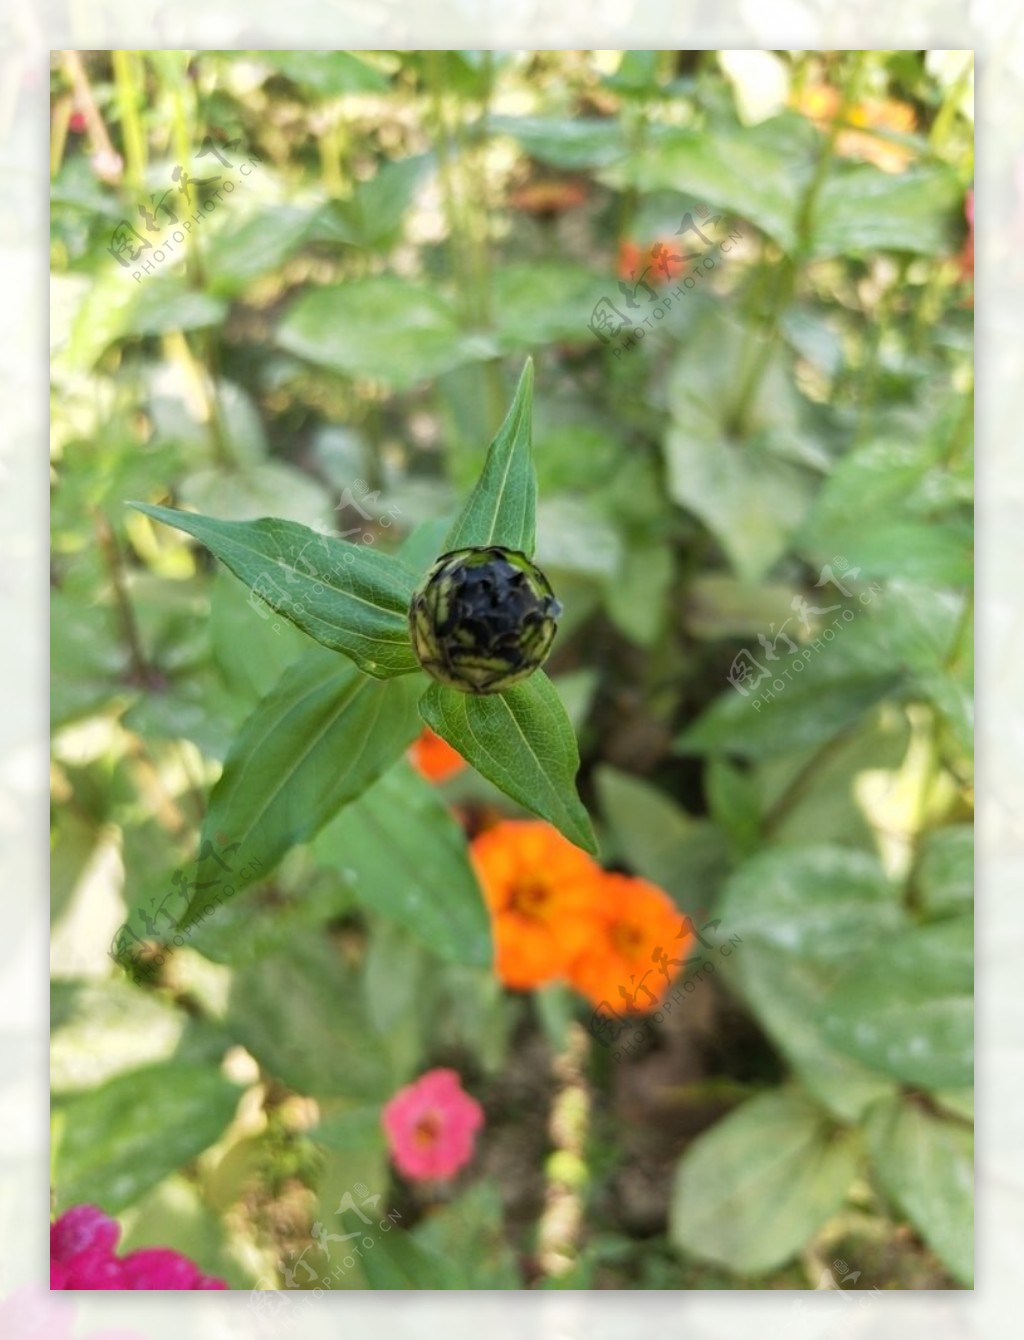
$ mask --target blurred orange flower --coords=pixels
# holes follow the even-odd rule
[[[641,283],[660,286],[681,276],[686,271],[686,261],[679,241],[670,237],[659,239],[652,245],[643,248],[633,239],[627,238],[620,241],[618,249],[617,273],[620,280],[633,282],[639,287]]]
[[[466,765],[464,758],[449,744],[426,727],[411,748],[411,757],[414,765],[424,778],[433,782],[443,782],[463,769]]]
[[[917,127],[913,108],[908,104],[892,99],[866,99],[849,109],[846,118],[848,124],[837,136],[835,150],[838,155],[869,161],[885,172],[900,173],[914,157],[913,148],[879,137],[878,130],[910,135]],[[841,97],[839,90],[827,84],[819,84],[805,88],[792,99],[794,107],[823,130],[828,130],[840,109]]]
[[[519,187],[511,194],[511,203],[516,209],[545,218],[553,218],[562,212],[582,206],[588,198],[587,189],[581,182],[569,179],[537,179]]]
[[[547,823],[539,821],[504,821],[478,835],[471,844],[471,854],[491,915],[496,951],[496,973],[502,982],[513,989],[526,990],[565,975],[570,962],[579,956],[595,935],[594,909],[597,885],[604,878],[600,866]]]
[[[617,1011],[638,1013],[656,1008],[693,947],[695,936],[691,926],[664,891],[648,881],[619,874],[605,874],[592,906],[593,934],[571,964],[568,975],[571,985],[596,1006],[608,1005]]]

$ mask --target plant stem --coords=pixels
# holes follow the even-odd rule
[[[486,211],[476,209],[478,198],[467,182],[459,181],[466,157],[466,140],[461,118],[456,123],[455,139],[459,155],[454,153],[444,105],[444,52],[428,51],[426,55],[441,186],[449,235],[449,251],[461,318],[467,328],[486,329],[490,324],[490,268],[486,232],[487,226]],[[496,431],[504,417],[505,401],[499,358],[487,359],[481,369],[490,432]],[[487,105],[486,98],[480,121],[486,123]]]
[[[131,665],[131,677],[133,682],[143,687],[152,686],[157,677],[145,654],[139,629],[125,581],[123,560],[113,530],[105,516],[97,509],[93,509],[94,523],[101,552],[111,580],[114,596]]]
[[[855,103],[867,52],[856,52],[849,76],[845,82],[840,103],[811,177],[798,205],[792,254],[783,258],[778,270],[778,275],[766,329],[758,338],[758,345],[752,359],[746,359],[748,370],[742,382],[731,419],[730,430],[740,437],[746,432],[749,415],[775,350],[775,342],[783,315],[794,295],[799,274],[808,257],[813,239],[814,214],[818,199],[832,163],[836,143],[849,109]]]
[[[125,179],[128,186],[137,191],[144,186],[147,156],[146,136],[139,113],[140,91],[135,68],[137,53],[121,50],[115,50],[111,53],[125,155]]]
[[[51,121],[50,175],[51,180],[58,176],[63,160],[72,108],[71,96],[65,95],[55,100]]]
[[[549,1132],[553,1151],[547,1160],[545,1204],[538,1227],[538,1263],[544,1277],[557,1278],[571,1270],[577,1258],[583,1218],[583,1190],[587,1175],[585,1155],[590,1103],[584,1072],[588,1048],[587,1032],[575,1021],[568,1026],[566,1046],[553,1067],[560,1086],[551,1109]]]
[[[765,839],[772,837],[795,807],[814,786],[819,770],[840,754],[847,744],[852,728],[847,726],[826,742],[797,773],[762,820],[762,834]]]
[[[68,78],[72,85],[77,106],[85,118],[93,154],[104,156],[111,165],[120,158],[111,140],[91,87],[80,52],[76,51],[63,51],[62,60]],[[112,171],[107,174],[110,180],[113,175]]]

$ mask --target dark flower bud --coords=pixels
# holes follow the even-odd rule
[[[421,665],[434,679],[460,691],[477,694],[499,693],[530,676],[544,661],[550,649],[562,609],[543,573],[522,553],[494,546],[462,549],[441,555],[429,572],[412,600],[409,615],[412,643]]]

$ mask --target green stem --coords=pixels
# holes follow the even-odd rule
[[[851,728],[847,727],[828,740],[797,773],[779,798],[766,814],[762,823],[762,834],[767,839],[773,835],[797,805],[817,784],[819,770],[838,756],[847,744]]]
[[[855,103],[867,52],[857,52],[843,90],[841,102],[817,161],[813,174],[801,198],[796,216],[795,239],[792,253],[781,261],[766,330],[757,338],[757,345],[752,358],[746,358],[747,368],[731,418],[730,430],[738,436],[745,434],[750,412],[775,350],[776,339],[783,315],[794,295],[799,274],[809,255],[813,236],[814,213],[820,193],[832,164],[836,143],[849,109]]]
[[[142,91],[136,75],[137,53],[123,50],[114,50],[111,54],[122,133],[125,157],[125,177],[127,185],[134,190],[141,190],[145,181],[147,158],[146,134],[139,113]]]
[[[459,181],[467,156],[465,133],[461,117],[456,122],[455,145],[448,125],[444,102],[444,52],[426,52],[440,181],[449,236],[449,251],[461,318],[467,328],[486,329],[490,323],[490,264],[486,238],[487,212],[478,208],[478,194],[466,180]],[[490,431],[496,431],[504,417],[505,399],[499,358],[486,360],[481,370]],[[481,122],[486,121],[488,103],[485,99]]]
[[[144,687],[150,686],[154,679],[154,672],[144,651],[140,632],[125,580],[123,560],[112,528],[103,513],[96,509],[94,513],[94,523],[101,553],[109,574],[115,601],[130,662],[132,682]]]
[[[967,87],[973,72],[974,61],[973,54],[968,53],[964,66],[957,78],[949,87],[929,134],[929,146],[938,152],[948,135],[957,113],[960,100]]]

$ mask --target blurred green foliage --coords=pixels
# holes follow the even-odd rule
[[[969,53],[167,52],[57,55],[52,72],[53,702],[53,1182],[59,1208],[86,1198],[126,1215],[130,1243],[205,1244],[205,1268],[239,1286],[319,1284],[296,1265],[344,1193],[359,1185],[400,1217],[333,1287],[815,1287],[835,1254],[861,1270],[860,1287],[945,1287],[971,1284],[972,518],[973,134]],[[578,733],[583,794],[608,861],[649,878],[742,943],[629,1055],[592,1045],[586,1071],[592,1107],[580,1230],[564,1275],[540,1265],[550,1142],[544,1115],[564,1072],[551,1067],[583,1005],[556,992],[512,997],[495,983],[463,836],[425,782],[402,762],[372,786],[373,761],[337,754],[322,708],[345,666],[248,593],[189,539],[124,506],[132,497],[239,521],[273,515],[429,561],[483,460],[527,353],[536,363],[537,558],[567,610],[549,669]],[[488,1108],[483,1156],[441,1205],[388,1178],[379,1104],[427,1064],[456,1064]],[[110,963],[110,941],[133,916],[167,939],[159,908],[183,872],[192,879],[201,829],[213,851],[267,836],[272,858],[136,985]],[[211,808],[210,789],[276,700],[286,703],[265,775],[286,783],[267,806],[229,769]],[[467,826],[511,805],[474,773],[444,786]],[[394,679],[369,714],[411,740],[416,717]]]

